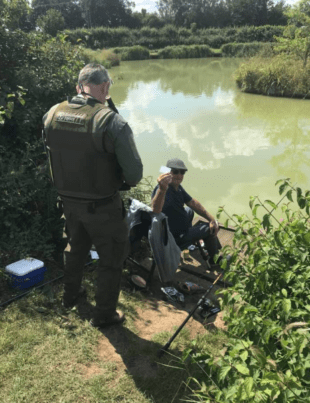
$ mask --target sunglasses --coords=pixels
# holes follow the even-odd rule
[[[171,171],[174,175],[178,175],[180,173],[181,175],[185,175],[186,171],[187,170],[177,169],[171,169]]]

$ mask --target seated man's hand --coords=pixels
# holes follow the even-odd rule
[[[210,229],[210,233],[214,236],[218,236],[217,235],[219,231],[219,225],[218,221],[214,220],[210,221],[209,225]]]
[[[167,190],[169,185],[172,181],[172,177],[170,173],[164,173],[166,174],[162,174],[158,177],[157,181],[159,185],[160,190],[165,191]]]

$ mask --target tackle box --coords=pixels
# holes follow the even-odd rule
[[[43,262],[39,260],[32,258],[27,258],[13,263],[5,267],[5,271],[9,276],[9,282],[12,287],[18,289],[25,289],[30,287],[43,280],[46,269]]]

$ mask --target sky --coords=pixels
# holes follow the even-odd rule
[[[148,13],[157,12],[156,4],[157,0],[133,0],[136,6],[134,10],[135,11],[141,11],[142,8],[146,9]],[[298,2],[300,0],[286,0],[286,3],[289,4],[294,4]]]
[[[157,0],[133,0],[136,6],[134,10],[135,11],[141,11],[142,8],[146,9],[148,13],[157,12],[156,3]]]

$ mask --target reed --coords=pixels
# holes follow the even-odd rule
[[[273,55],[273,47],[272,43],[256,42],[250,43],[231,43],[225,44],[221,46],[221,52],[223,57],[252,57],[258,54],[262,56],[267,57]]]
[[[179,46],[169,46],[165,48],[158,51],[158,57],[162,59],[170,59],[193,58],[198,58],[211,57],[216,55],[208,45],[190,45],[188,46],[184,45]]]
[[[118,66],[120,63],[120,57],[115,53],[111,50],[104,49],[95,51],[95,50],[90,49],[86,48],[87,49],[83,49],[83,56],[86,63],[95,62],[96,62],[102,65],[107,68],[110,68],[114,66]]]
[[[126,47],[118,47],[113,49],[114,53],[120,56],[121,60],[127,61],[134,60],[142,60],[149,59],[150,55],[148,49],[142,46],[138,46]]]
[[[235,75],[235,77],[238,87],[244,92],[261,94],[273,96],[278,96],[302,98],[310,98],[310,67],[303,68],[303,61],[283,55],[277,55],[271,58],[254,57],[242,64],[240,66]]]

